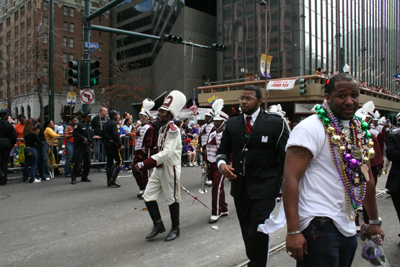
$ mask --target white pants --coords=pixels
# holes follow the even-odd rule
[[[181,166],[165,166],[158,169],[154,167],[154,171],[149,179],[143,196],[146,203],[147,202],[152,201],[156,201],[161,193],[163,193],[167,205],[170,205],[178,201],[180,190],[180,182],[179,184],[180,176]]]

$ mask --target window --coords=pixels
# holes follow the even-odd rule
[[[62,71],[63,75],[64,80],[66,77],[67,79],[67,69],[63,69],[63,73]]]
[[[30,0],[27,4],[28,8],[28,11],[30,11],[32,7],[31,1]]]
[[[102,50],[102,43],[99,43],[99,52],[103,51]]]
[[[23,47],[25,44],[25,37],[21,37],[21,46]]]
[[[23,52],[20,56],[22,63],[24,61],[25,55]]]
[[[19,27],[17,26],[15,26],[15,36],[18,36],[19,34]]]
[[[67,63],[68,61],[68,54],[64,53],[63,54],[63,63]]]
[[[17,86],[15,86],[15,91],[16,95],[19,95],[19,87]]]
[[[67,46],[68,38],[67,37],[63,37],[63,46],[67,47],[65,46]]]
[[[48,43],[48,34],[43,34],[43,43]]]
[[[64,6],[63,9],[63,14],[64,16],[68,16],[68,7]]]
[[[62,88],[63,92],[61,93],[66,94],[67,94],[67,85],[63,84]]]
[[[0,45],[4,44],[3,43],[3,37],[0,37]]]
[[[69,60],[72,61],[74,60],[74,54],[69,54]]]
[[[7,39],[9,40],[11,37],[11,31],[8,31],[6,35]]]
[[[25,29],[25,22],[22,22],[20,26],[21,30],[21,31]]]
[[[21,14],[20,14],[22,18],[25,14],[25,6],[22,6],[20,10]]]
[[[99,18],[99,24],[102,24],[102,15],[100,15]]]
[[[70,17],[74,17],[74,8],[70,8]]]
[[[18,19],[18,17],[19,11],[17,11],[14,13],[15,21],[19,20]]]
[[[43,76],[47,76],[48,74],[48,68],[44,66],[43,67]]]
[[[43,11],[48,11],[48,8],[49,2],[45,1],[43,3]]]
[[[3,30],[3,23],[0,23],[0,32],[4,31]]]
[[[48,27],[48,18],[43,18],[43,27],[46,28]]]
[[[46,59],[44,60],[48,59],[48,51],[47,50],[43,50],[43,59]]]
[[[19,65],[18,57],[17,55],[14,59],[14,62],[16,63],[14,63],[16,67]]]
[[[10,21],[11,21],[9,16],[6,20],[6,26],[10,26]]]
[[[99,38],[102,38],[102,31],[99,31]]]
[[[69,47],[72,48],[74,47],[74,38],[70,38],[69,41]]]
[[[70,32],[73,33],[74,33],[74,23],[70,23]]]
[[[28,18],[27,21],[27,28],[30,28],[31,26],[31,18]]]
[[[64,31],[68,31],[68,22],[65,22],[64,20],[63,25],[63,29]]]
[[[48,84],[47,83],[43,83],[43,90],[42,88],[43,92],[43,93],[47,93],[48,91]]]

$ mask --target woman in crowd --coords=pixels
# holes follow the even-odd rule
[[[71,166],[72,158],[74,150],[73,145],[74,147],[74,142],[73,131],[76,126],[77,122],[77,117],[73,116],[70,123],[65,129],[64,134],[65,139],[66,137],[66,145],[65,143],[66,151],[66,159],[64,171],[65,177],[71,177]]]
[[[187,138],[185,144],[185,146],[183,148],[184,153],[187,153],[189,164],[189,166],[198,166],[197,163],[194,162],[196,158],[196,151],[192,145],[191,144],[191,139],[189,138]]]
[[[25,156],[25,162],[23,172],[23,180],[25,183],[28,179],[30,183],[38,183],[42,181],[35,178],[36,170],[38,159],[36,148],[37,144],[42,143],[38,137],[34,132],[35,128],[30,120],[25,120],[22,134],[25,142],[24,154]]]
[[[53,153],[56,164],[60,163],[59,162],[58,153],[57,145],[58,147],[58,140],[53,138],[57,137],[61,137],[63,136],[56,133],[55,134],[54,127],[54,123],[52,120],[45,122],[45,132],[44,130],[45,137],[49,145],[49,147],[53,147]],[[56,175],[60,175],[61,173],[58,168],[55,168],[54,170],[54,174]],[[52,155],[49,155],[49,157],[52,157]],[[53,162],[52,159],[51,162]]]

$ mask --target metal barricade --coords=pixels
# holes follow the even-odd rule
[[[107,161],[106,152],[101,137],[93,138],[93,142],[91,146],[91,166],[102,165],[106,165]],[[124,163],[132,163],[133,158],[134,146],[134,137],[124,136],[121,137],[124,148],[121,152],[121,156]],[[65,161],[61,159],[59,163],[57,163],[57,158],[55,164],[54,160],[50,160],[49,167],[49,171],[52,178],[54,178],[54,173],[55,167],[65,167]],[[54,140],[64,140],[64,137],[54,137],[51,142],[51,147],[49,143],[50,150],[49,157],[53,155],[54,148],[52,145]],[[59,155],[60,148],[61,147],[57,146],[58,152],[57,150],[57,155]],[[129,144],[132,143],[132,145]],[[65,149],[62,150],[65,151]]]

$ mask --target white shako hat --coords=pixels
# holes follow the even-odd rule
[[[385,125],[386,123],[386,119],[387,118],[383,117],[379,119],[378,122],[379,125]]]
[[[224,103],[223,99],[218,99],[213,103],[212,107],[215,115],[214,116],[213,120],[216,121],[221,121],[219,120],[227,121],[229,118],[229,116],[224,112],[222,110]]]
[[[159,109],[162,109],[171,112],[174,118],[175,118],[182,109],[184,106],[186,102],[186,97],[182,92],[175,90],[173,90],[167,97],[164,102]]]
[[[400,121],[400,112],[399,112],[396,117],[397,121]]]
[[[380,117],[380,114],[378,110],[376,110],[374,114],[374,118],[373,119],[374,121],[378,121]]]
[[[278,108],[277,105],[271,105],[269,108],[268,112],[274,112],[274,113],[278,112]]]
[[[283,113],[282,114],[284,117],[286,114],[286,112],[282,110],[282,107],[279,103],[277,106],[277,112]]]
[[[371,101],[366,102],[363,106],[362,105],[361,112],[366,116],[364,117],[374,118],[375,116],[374,109],[375,111],[375,106],[373,102]]]
[[[207,109],[206,114],[205,112],[205,116],[209,116],[214,117],[214,115],[215,115],[213,110],[211,109]]]
[[[143,106],[139,114],[139,115],[143,115],[150,119],[151,118],[150,109],[154,107],[155,103],[150,99],[146,98],[142,103]]]

